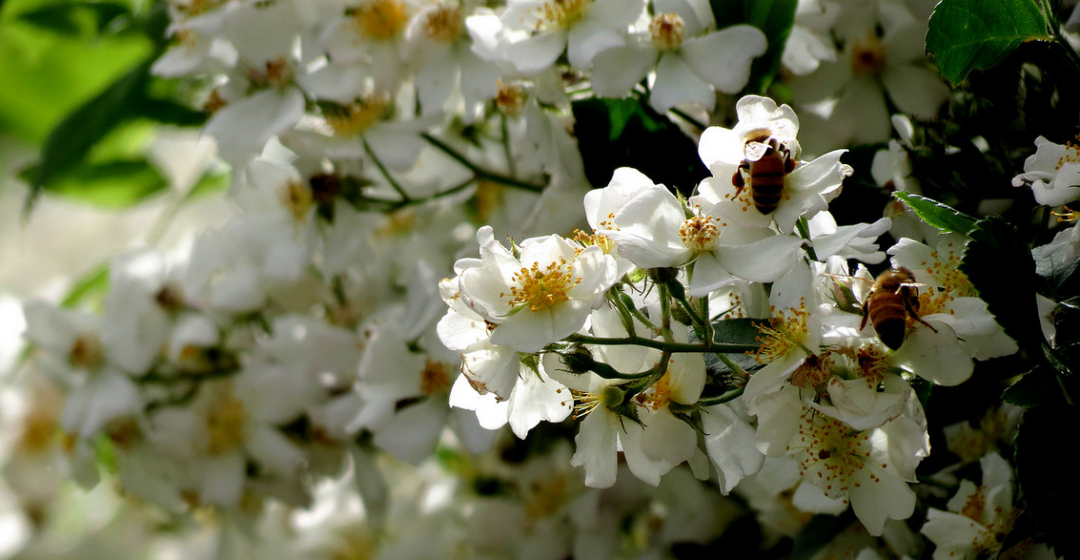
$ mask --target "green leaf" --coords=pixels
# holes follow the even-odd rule
[[[1030,354],[1040,355],[1043,339],[1036,299],[1036,288],[1038,280],[1034,260],[1030,251],[1013,226],[995,215],[978,221],[970,234],[971,239],[966,248],[959,268],[969,279],[1002,329]]]
[[[133,109],[143,96],[152,61],[148,59],[115,82],[104,91],[68,115],[50,134],[43,147],[40,162],[33,167],[34,173],[27,177],[31,190],[24,207],[24,212],[28,212],[36,199],[51,181],[80,164],[92,146],[119,124],[126,121],[133,116]]]
[[[1017,477],[1024,510],[1031,515],[1047,542],[1059,557],[1074,558],[1080,557],[1080,540],[1075,539],[1075,515],[1068,514],[1080,500],[1080,478],[1075,477],[1076,469],[1074,461],[1067,458],[1067,445],[1071,440],[1069,435],[1080,423],[1080,408],[1065,404],[1051,404],[1027,409],[1018,430],[1015,459]]]
[[[615,169],[626,166],[634,167],[655,181],[678,189],[686,195],[709,173],[698,157],[696,144],[665,116],[659,114],[636,98],[621,99],[591,98],[572,102],[572,107],[575,123],[574,130],[585,166],[585,174],[594,187],[603,187],[609,183]]]
[[[96,36],[104,33],[109,26],[119,19],[131,15],[129,7],[123,4],[108,2],[68,1],[69,2],[48,5],[20,13],[18,18],[38,27],[67,35],[84,35],[88,31]]]
[[[1027,408],[1043,405],[1066,402],[1062,396],[1062,390],[1056,379],[1056,372],[1041,363],[1032,370],[1028,372],[1004,391],[1002,395],[1002,400],[1011,404]]]
[[[100,207],[109,208],[128,208],[163,190],[167,187],[166,181],[156,169],[145,160],[120,160],[101,163],[82,163],[55,176],[45,188],[45,192]],[[38,170],[32,166],[23,173],[32,176]]]
[[[932,226],[943,230],[967,235],[975,228],[976,219],[935,200],[902,191],[895,191],[894,196],[914,211],[923,221]]]
[[[999,64],[1022,42],[1035,39],[1048,39],[1045,20],[1035,0],[942,0],[935,9],[930,19],[926,42],[926,50],[937,62],[941,75],[955,86],[963,81],[972,70],[991,68]]]
[[[747,22],[763,31],[768,41],[768,48],[765,54],[753,61],[750,78],[743,92],[764,94],[778,71],[787,40],[793,26],[798,0],[754,0],[745,3]]]
[[[108,291],[110,283],[110,265],[106,263],[97,267],[79,279],[61,302],[61,307],[74,308],[91,298],[102,298]]]
[[[759,327],[766,327],[770,325],[769,320],[743,318],[717,320],[713,324],[713,338],[714,342],[748,345],[759,345],[757,338],[762,335]]]

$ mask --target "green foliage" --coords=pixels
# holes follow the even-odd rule
[[[926,43],[927,52],[933,56],[943,77],[954,85],[963,81],[972,70],[991,68],[999,64],[1022,42],[1035,39],[1048,39],[1045,20],[1035,0],[1002,0],[986,1],[964,0],[943,0],[936,7],[930,19]]]
[[[572,109],[575,120],[574,130],[585,166],[586,177],[594,187],[602,187],[608,184],[615,169],[626,166],[634,167],[656,182],[677,188],[686,195],[709,173],[697,155],[696,144],[665,116],[658,113],[637,98],[619,99],[592,98],[573,102]]]
[[[45,192],[62,196],[69,199],[105,208],[126,208],[132,206],[161,191],[168,187],[166,181],[154,167],[143,159],[109,161],[105,163],[81,163],[66,169],[61,173],[52,175],[50,181],[44,188]],[[24,178],[28,179],[38,170],[36,166],[24,171]]]
[[[798,0],[709,0],[718,28],[739,24],[748,24],[759,28],[766,36],[768,43],[767,53],[754,60],[749,81],[743,91],[744,94],[764,94],[772,82],[778,70],[787,39],[793,26]]]
[[[31,24],[51,31],[67,35],[82,35],[87,34],[100,35],[115,24],[122,24],[123,20],[132,16],[129,6],[119,3],[107,2],[70,1],[65,3],[42,6],[19,14],[18,18]]]
[[[999,217],[993,216],[978,221],[970,234],[972,240],[967,246],[959,270],[966,274],[1003,330],[1031,355],[1038,355],[1043,341],[1035,295],[1037,282],[1035,263],[1027,244],[1019,238],[1015,228]]]
[[[947,205],[928,198],[902,191],[897,191],[893,195],[914,211],[923,221],[932,226],[943,230],[968,235],[975,227],[977,222],[974,218],[956,210]]]
[[[62,307],[74,308],[92,299],[101,299],[108,291],[110,284],[110,266],[106,263],[97,267],[79,279],[61,302]]]
[[[1068,458],[1068,451],[1061,448],[1062,443],[1071,438],[1071,431],[1080,425],[1080,408],[1062,403],[1038,406],[1025,411],[1017,436],[1015,462],[1023,508],[1033,519],[1047,542],[1059,557],[1072,558],[1080,557],[1080,542],[1075,537],[1075,516],[1070,513],[1080,501],[1080,481],[1074,475],[1076,470],[1073,461]],[[1061,439],[1068,432],[1066,440]]]

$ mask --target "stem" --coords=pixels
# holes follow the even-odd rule
[[[740,377],[746,379],[748,373],[739,366],[739,365],[729,358],[723,353],[718,353],[714,355],[716,355],[718,359],[724,363],[731,371]]]
[[[1061,31],[1060,24],[1055,11],[1048,0],[1041,0],[1042,10],[1047,24],[1052,34],[1052,41],[1064,49],[1066,57],[1072,64],[1077,73],[1080,73],[1080,54],[1077,53]]]
[[[621,299],[621,293],[614,287],[608,292],[608,298],[618,313],[625,329],[628,335],[632,337],[637,336],[633,318],[629,311],[623,303]]]
[[[426,203],[433,200],[459,192],[467,188],[476,181],[476,177],[471,177],[454,186],[426,197],[416,198],[410,198],[406,200],[390,200],[374,197],[363,196],[360,200],[367,203],[384,205],[388,208],[382,211],[391,212],[402,208]]]
[[[673,297],[685,311],[691,320],[695,324],[704,331],[707,328],[708,322],[702,319],[687,298],[685,297]]]
[[[697,404],[700,406],[708,406],[725,403],[733,400],[739,397],[743,394],[745,387],[739,387],[716,397],[702,398],[698,400]]]
[[[433,146],[473,172],[475,176],[475,180],[488,180],[534,192],[538,193],[544,191],[544,186],[530,183],[482,168],[471,161],[444,142],[427,133],[422,133],[421,136]]]
[[[661,308],[661,334],[666,342],[670,343],[674,341],[671,329],[671,295],[670,290],[664,283],[657,283],[656,285],[659,291],[659,297]]]
[[[682,110],[675,107],[672,107],[669,111],[700,130],[703,130],[707,129],[709,125],[703,123]]]
[[[505,113],[500,113],[500,126],[502,137],[502,142],[505,156],[507,163],[507,168],[511,176],[516,175],[516,166],[511,152],[508,129],[508,121]]]
[[[411,199],[398,182],[394,179],[386,168],[374,153],[370,147],[366,139],[361,135],[362,146],[367,154],[372,159],[376,166],[394,189],[401,197],[403,201],[408,201]]]
[[[805,217],[800,217],[796,223],[797,230],[802,238],[808,241],[811,240],[808,226],[808,222]],[[812,245],[806,245],[806,252],[811,259],[817,261],[819,260]]]
[[[588,344],[616,346],[622,346],[637,345],[674,353],[743,353],[758,350],[758,345],[749,345],[729,343],[680,343],[656,340],[640,337],[616,338],[607,338],[576,334],[566,337],[566,341]]]

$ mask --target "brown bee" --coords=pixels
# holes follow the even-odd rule
[[[769,138],[767,143],[754,141],[748,142],[746,147],[747,155],[732,178],[732,183],[737,189],[736,196],[749,184],[754,205],[760,213],[767,215],[774,211],[782,198],[786,175],[794,170],[796,163],[789,149],[774,138]]]
[[[922,285],[915,281],[914,274],[905,267],[888,270],[880,274],[868,294],[862,308],[863,316],[860,329],[865,328],[867,321],[870,321],[880,341],[892,350],[897,350],[904,343],[909,319],[920,322],[936,332],[936,330],[919,317],[918,286]]]

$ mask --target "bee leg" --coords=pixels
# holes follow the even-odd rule
[[[862,320],[860,326],[860,331],[865,329],[867,322],[869,318],[868,308],[870,297],[872,296],[872,292],[866,295],[866,299],[862,306]]]
[[[937,329],[932,326],[919,317],[917,299],[914,302],[904,297],[904,306],[910,316],[918,322],[930,328],[933,332],[937,333]]]

